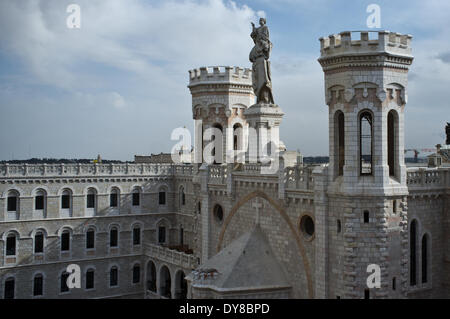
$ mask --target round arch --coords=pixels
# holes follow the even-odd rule
[[[49,195],[49,191],[48,187],[44,185],[39,185],[41,186],[36,187],[31,191],[30,196],[32,197],[36,196],[39,191],[43,191],[46,197],[47,196]]]
[[[313,298],[313,284],[311,275],[311,271],[309,263],[304,246],[298,232],[297,232],[295,227],[290,220],[285,210],[275,201],[262,191],[257,190],[248,194],[242,198],[234,205],[225,219],[223,223],[219,237],[217,248],[218,253],[221,249],[221,248],[225,233],[234,215],[239,209],[241,207],[249,201],[256,197],[260,197],[268,201],[273,208],[277,211],[288,225],[289,228],[296,241],[302,260],[307,279],[308,293],[309,298]]]
[[[172,299],[171,286],[171,274],[169,269],[166,265],[162,265],[160,268],[159,273],[160,280],[159,281],[160,295],[166,298],[171,299]]]
[[[57,196],[62,196],[63,192],[67,190],[70,194],[72,197],[75,193],[75,189],[71,186],[67,185],[62,186],[64,187],[59,188],[57,192]]]
[[[152,260],[148,260],[146,267],[146,289],[156,293],[157,291],[156,285],[157,279],[156,265],[155,264]]]
[[[20,198],[25,192],[20,188],[15,186],[11,186],[4,191],[2,195],[3,198],[7,198],[9,193],[11,192],[15,192],[18,193],[18,197]]]
[[[186,299],[187,297],[187,283],[185,278],[185,274],[183,270],[180,269],[176,271],[175,276],[175,299]]]

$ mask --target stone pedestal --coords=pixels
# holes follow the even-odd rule
[[[249,126],[248,142],[249,144],[246,161],[252,163],[258,162],[261,163],[266,163],[275,153],[279,153],[280,142],[279,137],[279,129],[284,113],[278,105],[274,104],[269,104],[257,103],[245,110],[244,114]]]

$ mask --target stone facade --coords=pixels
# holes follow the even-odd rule
[[[325,71],[325,95],[329,111],[330,163],[326,165],[308,165],[290,160],[281,152],[279,170],[274,173],[262,173],[261,163],[176,164],[170,163],[32,165],[0,165],[0,297],[11,297],[11,286],[15,298],[362,298],[450,298],[450,211],[450,171],[449,167],[427,168],[407,168],[404,163],[404,115],[407,96],[407,70],[412,61],[410,37],[382,31],[372,40],[364,31],[359,41],[352,40],[349,32],[321,39],[321,55],[319,61]],[[209,127],[233,128],[237,123],[243,128],[242,141],[244,146],[249,125],[245,113],[255,102],[252,90],[250,69],[213,67],[190,71],[193,119],[203,121],[196,129],[202,133]],[[233,247],[240,247],[239,255],[253,246],[268,254],[277,274],[270,287],[252,273],[251,287],[222,287],[217,282],[221,275],[216,269],[205,269],[224,252],[236,253]],[[80,265],[82,288],[61,292],[61,275],[69,264]],[[380,265],[382,287],[368,289],[366,282],[369,264]],[[263,247],[253,240],[252,245],[238,246],[240,241],[256,226],[264,241]],[[235,264],[236,277],[250,275],[248,265],[256,261],[249,259],[243,265]],[[195,160],[202,159],[201,148],[207,144],[198,133],[195,139]],[[35,296],[35,277],[43,276],[42,295]],[[369,154],[363,154],[361,138],[370,135]],[[94,287],[86,289],[87,271],[94,271]],[[234,145],[234,135],[223,134],[222,146]],[[64,233],[69,235],[70,248],[62,251]],[[117,268],[117,284],[111,285],[111,270]],[[369,122],[371,131],[362,134],[362,120]],[[36,249],[40,233],[44,236],[43,251]],[[93,246],[88,247],[88,233],[94,231]],[[117,231],[117,246],[112,244],[113,230]]]

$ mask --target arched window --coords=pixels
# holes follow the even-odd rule
[[[159,226],[158,229],[158,241],[160,244],[164,244],[166,241],[166,227],[164,226]]]
[[[171,299],[171,277],[169,269],[165,266],[162,266],[160,270],[160,279],[159,283],[160,285],[160,292],[161,296]]]
[[[94,269],[90,268],[92,269],[87,270],[86,275],[85,288],[86,290],[90,289],[94,289],[95,277],[95,273]]]
[[[72,205],[72,194],[70,190],[66,189],[64,190],[63,190],[61,198],[61,209],[71,209]]]
[[[142,244],[141,243],[141,228],[139,226],[135,226],[133,229],[133,244],[134,246]]]
[[[337,168],[337,176],[343,176],[343,170],[345,162],[345,122],[344,113],[340,110],[335,113],[335,151],[336,157],[335,164]]]
[[[417,221],[413,220],[410,225],[410,285],[412,286],[416,285],[417,279],[416,281],[417,262],[416,249],[417,227]]]
[[[175,292],[175,299],[186,299],[187,295],[187,283],[185,277],[185,275],[183,271],[180,270],[176,273],[175,278],[175,285],[176,283]]]
[[[110,238],[109,243],[110,247],[118,247],[118,228],[114,226],[110,230]]]
[[[93,228],[89,228],[86,233],[86,249],[94,249],[95,247],[95,229]]]
[[[64,252],[70,251],[71,237],[70,231],[68,230],[63,230],[62,234],[61,235],[61,251]]]
[[[19,194],[18,192],[14,190],[10,190],[8,193],[7,198],[7,211],[10,212],[17,212],[19,209]]]
[[[197,213],[200,214],[201,214],[201,202],[199,201],[197,205]]]
[[[20,196],[18,192],[14,190],[10,190],[7,195],[7,219],[10,220],[19,220],[20,204]]]
[[[242,126],[240,123],[236,123],[233,127],[233,149],[234,151],[238,151],[242,150],[242,143],[243,145],[242,136],[243,138]]]
[[[213,213],[216,220],[219,224],[222,223],[223,219],[223,209],[221,205],[217,204],[214,206]]]
[[[91,187],[88,191],[86,199],[86,204],[88,209],[95,209],[96,207],[96,190],[92,188]]]
[[[391,176],[395,176],[395,164],[396,154],[395,148],[396,150],[396,139],[397,141],[396,132],[396,127],[398,122],[398,118],[397,113],[393,110],[391,110],[388,114],[387,128],[388,156],[389,175]]]
[[[15,295],[15,280],[13,277],[9,277],[11,278],[6,279],[4,285],[4,299],[14,299]]]
[[[132,275],[132,280],[133,284],[136,284],[140,282],[140,266],[141,265],[137,264],[133,266]]]
[[[211,154],[213,156],[214,160],[214,164],[221,163],[222,163],[223,145],[223,128],[221,124],[217,123],[212,126],[213,130],[212,142],[214,143],[214,147]]]
[[[44,251],[44,233],[41,231],[37,231],[34,237],[34,253],[37,254],[42,254]]]
[[[147,290],[149,290],[155,292],[156,292],[156,269],[155,264],[151,261],[149,261],[147,265]]]
[[[119,201],[120,193],[119,189],[115,188],[112,188],[110,195],[110,206],[111,208],[115,208],[119,207]]]
[[[60,293],[69,292],[69,288],[67,284],[67,280],[70,274],[67,272],[65,271],[61,274],[60,279]]]
[[[244,149],[244,139],[243,141],[244,134],[242,125],[240,123],[236,123],[233,127],[233,149],[235,152],[235,162],[239,162],[240,163],[244,161],[244,154],[245,156]]]
[[[360,141],[359,139],[360,153],[360,175],[372,175],[372,171],[373,159],[372,155],[373,143],[373,121],[372,114],[368,111],[362,111],[359,117],[359,133]]]
[[[424,234],[422,238],[422,277],[422,283],[427,283],[428,281],[428,250],[429,252],[428,245],[428,235],[426,234]]]
[[[110,268],[110,287],[114,287],[118,286],[118,268],[115,266],[114,266]]]
[[[46,207],[46,195],[45,191],[40,189],[40,190],[37,191],[35,197],[35,203],[34,207],[35,211],[44,211]]]
[[[180,226],[180,231],[179,235],[180,245],[183,246],[184,244],[184,230],[182,226]]]
[[[161,187],[159,190],[159,205],[166,205],[166,193],[167,191],[165,187]]]
[[[337,219],[337,233],[340,233],[341,231],[341,223],[340,219]]]
[[[135,187],[132,192],[132,206],[138,207],[139,205],[140,207],[140,189],[137,187]]]
[[[17,241],[17,237],[15,233],[11,233],[7,235],[6,242],[6,256],[15,256],[16,254],[17,249],[16,248]]]
[[[42,296],[43,294],[43,282],[44,278],[42,274],[36,274],[33,280],[33,296]]]
[[[180,188],[179,194],[180,198],[180,206],[184,206],[186,202],[186,200],[184,188],[182,185]]]

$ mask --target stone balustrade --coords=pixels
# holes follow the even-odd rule
[[[174,265],[187,269],[195,269],[198,265],[197,260],[194,255],[187,254],[185,253],[170,249],[166,247],[149,243],[145,245],[145,254],[148,256],[168,263]]]
[[[226,180],[228,176],[228,167],[225,165],[213,165],[208,167],[209,169],[209,182],[212,184],[226,184]]]
[[[286,189],[306,189],[313,190],[313,177],[312,173],[314,166],[294,166],[285,168],[284,175],[284,181]]]
[[[422,168],[409,168],[407,171],[407,185],[410,190],[418,190],[422,189],[426,190],[441,189],[450,187],[450,169]]]
[[[148,175],[152,176],[157,175],[192,175],[194,167],[190,165],[160,164],[144,163],[140,164],[126,163],[118,164],[0,164],[0,178],[5,177],[24,177],[28,178],[39,177],[65,177],[88,176],[127,176]]]
[[[142,175],[147,176],[192,176],[197,173],[197,169],[195,165],[160,164],[146,163],[139,164],[127,163],[122,163],[118,164],[0,164],[0,178],[31,178],[54,177],[101,176],[105,177],[112,176],[138,176]],[[450,187],[450,169],[442,168],[409,168],[407,171],[407,183],[409,188],[415,190],[423,188],[430,189],[443,188]],[[312,172],[313,166],[292,166],[284,169],[283,178],[286,189],[313,189],[313,181]],[[230,168],[226,165],[208,165],[209,182],[213,184],[226,184]],[[261,164],[253,163],[248,163],[243,165],[241,170],[232,171],[241,174],[258,176],[261,175]]]

